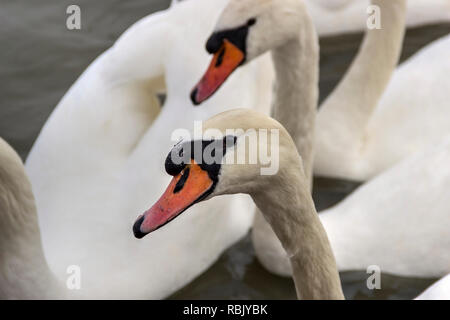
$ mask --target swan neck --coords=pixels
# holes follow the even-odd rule
[[[387,86],[400,57],[405,29],[406,11],[406,0],[387,1],[383,0],[372,0],[371,2],[375,9],[379,7],[380,29],[367,29],[364,39],[357,54],[350,67],[336,88],[322,105],[318,114],[317,137],[320,138],[322,133],[324,142],[334,136],[334,145],[337,138],[349,141],[341,141],[345,148],[349,148],[362,139],[365,129],[374,110]],[[375,14],[376,10],[371,12]]]
[[[299,299],[344,299],[334,256],[326,233],[320,221],[311,196],[308,182],[300,167],[290,168],[289,179],[283,171],[278,177],[280,185],[284,185],[283,190],[279,191],[269,187],[263,189],[261,193],[252,196],[258,208],[262,211],[264,216],[271,226],[289,256],[292,267],[294,280]],[[288,186],[286,184],[286,179],[297,182]]]
[[[276,77],[274,92],[274,98],[272,102],[272,117],[283,124],[295,142],[297,148],[302,158],[305,172],[310,181],[312,177],[314,128],[318,99],[319,55],[318,37],[311,19],[305,9],[304,16],[300,18],[303,24],[299,31],[300,35],[283,45],[273,50],[272,53]]]

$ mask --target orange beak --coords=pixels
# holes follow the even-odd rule
[[[200,81],[194,88],[191,93],[191,98],[194,105],[198,105],[200,104],[214,94],[232,73],[236,69],[244,62],[245,56],[241,50],[229,41],[225,39],[220,49],[215,53],[211,62],[205,74]]]
[[[172,180],[164,193],[156,203],[149,209],[143,215],[139,216],[133,227],[134,236],[139,239],[163,226],[175,218],[192,205],[206,197],[213,186],[214,182],[209,176],[207,172],[202,169],[193,159],[191,163],[184,168],[182,172],[175,176]]]

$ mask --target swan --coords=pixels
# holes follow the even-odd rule
[[[415,300],[450,300],[450,274],[448,274],[448,275],[432,285],[416,298]]]
[[[448,214],[450,207],[450,199],[447,194],[450,187],[450,135],[446,135],[442,141],[402,161],[362,186],[337,205],[321,212],[320,218],[329,236],[336,257],[339,270],[364,270],[370,265],[378,265],[383,272],[414,277],[440,277],[450,272],[450,218]]]
[[[204,122],[204,134],[201,139],[202,153],[180,161],[174,157],[181,152],[187,155],[189,147],[196,141],[184,141],[170,152],[165,162],[166,171],[174,176],[165,192],[153,206],[137,219],[133,227],[135,237],[140,238],[160,228],[179,216],[189,207],[201,201],[210,199],[216,196],[242,193],[249,194],[271,225],[290,257],[298,299],[344,299],[341,284],[334,257],[325,231],[319,220],[310,191],[310,182],[303,171],[301,158],[292,139],[287,132],[278,122],[259,112],[247,109],[237,109],[222,113]],[[251,130],[257,134],[256,145],[258,149],[272,150],[272,144],[280,148],[271,154],[278,159],[278,171],[271,175],[261,175],[261,170],[265,165],[259,156],[253,164],[245,162],[237,164],[229,162],[241,151],[249,159],[251,147],[246,142]],[[214,153],[223,152],[223,157],[217,161],[209,162],[207,156]],[[277,140],[262,138],[262,133],[278,132]],[[228,133],[229,129],[242,130],[239,135],[236,131],[233,136]],[[214,134],[210,135],[207,129],[214,130]]]
[[[305,2],[311,15],[319,35],[322,36],[329,36],[351,32],[357,32],[366,30],[366,24],[367,18],[366,13],[370,3],[370,0],[306,0]],[[450,22],[450,0],[408,0],[406,23],[408,27],[413,27],[427,24],[445,22]]]
[[[27,177],[21,160],[17,153],[0,137],[0,267],[0,299],[26,299],[59,298],[70,295],[70,291],[64,288],[63,284],[59,282],[50,270],[46,262],[41,242],[40,232],[38,226],[36,208],[30,182]]]
[[[399,272],[419,276],[421,272],[428,275],[447,274],[450,270],[450,247],[448,210],[450,203],[447,191],[450,187],[450,152],[450,134],[442,143],[423,153],[408,159],[362,187],[336,208],[328,209],[318,215],[318,220],[326,231],[339,269],[366,268],[370,265],[378,265],[382,272]],[[288,255],[299,297],[308,298],[325,298],[312,294],[305,287],[310,277],[318,280],[321,276],[317,274],[306,276],[298,271],[300,263],[294,260],[304,254],[303,266],[308,263],[316,251],[310,247],[307,238],[312,235],[306,226],[298,230],[300,218],[293,213],[315,213],[308,187],[308,180],[296,154],[293,141],[279,123],[255,111],[239,109],[220,114],[205,122],[202,140],[204,158],[208,145],[219,140],[218,135],[208,135],[208,129],[216,129],[225,134],[227,129],[240,129],[244,132],[251,128],[269,130],[275,128],[280,130],[279,147],[279,172],[274,176],[261,175],[260,165],[236,164],[228,162],[229,158],[234,159],[236,150],[251,150],[246,144],[247,134],[236,135],[232,151],[227,147],[224,157],[218,166],[203,164],[195,158],[189,162],[175,163],[171,155],[181,151],[178,145],[169,154],[165,163],[166,171],[174,177],[166,191],[154,205],[136,220],[133,230],[136,237],[141,238],[176,218],[190,206],[218,195],[233,193],[249,193],[275,231]],[[324,261],[315,261],[315,272],[321,272]],[[428,197],[420,196],[422,183],[427,189]],[[293,181],[301,181],[301,191]],[[446,278],[439,287],[446,288]],[[185,141],[181,150],[191,142]],[[180,184],[182,191],[174,191]],[[263,140],[259,137],[259,149]],[[395,185],[399,181],[404,181],[402,185]],[[354,200],[364,198],[366,202]],[[294,212],[286,217],[286,212]],[[398,269],[392,271],[391,265]],[[345,226],[340,220],[347,221]]]
[[[150,195],[156,196],[168,180],[161,170],[162,156],[174,130],[182,128],[191,129],[195,120],[201,120],[228,109],[228,103],[236,104],[240,103],[268,110],[273,69],[269,56],[262,57],[239,72],[234,80],[226,84],[208,108],[181,109],[189,100],[190,86],[203,68],[206,55],[202,47],[214,23],[228,0],[190,0],[181,2],[164,11],[156,13],[141,20],[127,30],[112,47],[97,58],[80,77],[62,99],[44,126],[27,159],[26,170],[32,184],[36,200],[43,247],[47,263],[58,280],[65,280],[67,267],[73,265],[79,266],[82,273],[80,294],[87,298],[163,298],[185,285],[211,265],[222,251],[247,233],[252,222],[253,204],[248,197],[237,196],[232,199],[218,199],[217,205],[223,208],[213,215],[209,214],[212,204],[199,205],[193,214],[171,225],[145,243],[139,243],[131,236],[125,226],[130,220],[129,214],[144,209]],[[155,95],[161,92],[167,92],[166,102],[161,109]]]

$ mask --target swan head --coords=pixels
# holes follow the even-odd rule
[[[213,95],[233,72],[239,67],[265,53],[282,45],[299,36],[301,30],[302,16],[304,5],[301,0],[231,0],[221,15],[214,31],[207,41],[206,46],[207,51],[214,56],[206,72],[200,81],[191,92],[191,99],[194,105],[198,105]]]
[[[301,172],[301,161],[294,144],[287,132],[278,122],[258,112],[247,109],[236,109],[218,115],[206,121],[203,126],[203,140],[189,141],[184,141],[174,146],[166,159],[165,166],[167,173],[174,176],[166,190],[160,198],[153,206],[137,219],[133,227],[133,232],[137,238],[141,238],[163,226],[181,214],[192,205],[219,195],[243,193],[252,195],[269,190],[271,186],[286,182],[287,169],[293,172]],[[267,163],[270,155],[270,161],[277,162],[276,168],[272,163]],[[265,150],[265,155],[261,157],[261,150]]]

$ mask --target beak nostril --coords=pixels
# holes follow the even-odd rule
[[[220,67],[221,63],[222,64],[225,53],[225,47],[223,47],[218,55],[218,56],[215,66],[216,68]]]
[[[183,188],[189,176],[190,171],[190,167],[188,165],[181,174],[182,174],[180,179],[177,183],[174,189],[173,193],[175,194],[181,191]]]

